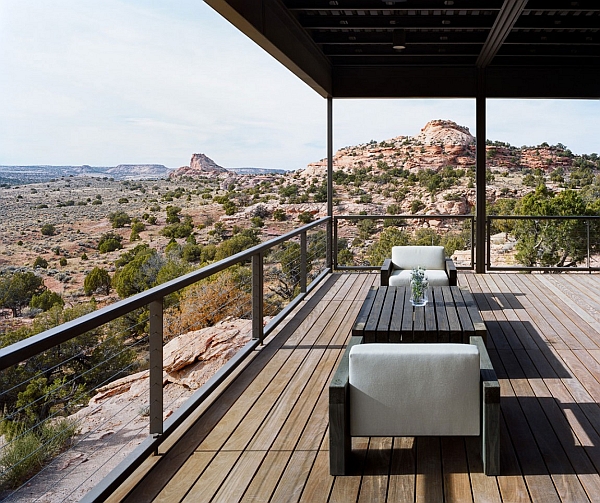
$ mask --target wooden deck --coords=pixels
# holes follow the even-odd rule
[[[331,478],[328,468],[327,387],[360,306],[369,288],[379,282],[373,274],[336,275],[329,278],[231,383],[218,400],[204,411],[178,442],[146,465],[147,476],[137,476],[138,484],[124,501],[189,502],[410,502],[573,502],[600,501],[600,276],[583,274],[545,275],[501,274],[459,274],[459,284],[472,290],[488,329],[488,347],[502,386],[502,476],[483,476],[476,438],[413,438],[354,439],[356,475]]]

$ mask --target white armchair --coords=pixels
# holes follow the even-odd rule
[[[420,266],[426,269],[426,275],[431,286],[457,286],[457,270],[451,258],[446,258],[444,247],[440,246],[392,246],[391,259],[386,259],[381,269],[381,286],[408,286],[410,282],[410,276],[412,269]]]
[[[481,337],[471,337],[471,344],[432,343],[420,344],[361,344],[363,338],[354,336],[351,340],[329,388],[330,432],[330,471],[332,475],[347,475],[351,470],[351,436],[479,436],[481,440],[483,465],[486,475],[499,474],[499,432],[500,388]]]

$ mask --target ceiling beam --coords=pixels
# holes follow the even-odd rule
[[[556,66],[550,65],[546,67],[525,65],[526,66],[494,66],[486,68],[486,93],[489,98],[504,98],[585,99],[600,99],[600,92],[598,82],[600,82],[600,66],[576,66],[572,65],[562,66]]]
[[[395,28],[414,29],[442,29],[446,30],[467,29],[489,29],[493,27],[495,15],[445,16],[441,15],[431,16],[399,16],[387,15],[383,16],[371,15],[366,16],[344,15],[337,16],[329,15],[323,16],[302,14],[298,18],[302,26],[309,30],[325,29],[330,30],[365,29],[391,29]]]
[[[331,32],[314,31],[313,38],[316,43],[324,46],[332,44],[359,45],[391,45],[393,29],[382,31],[355,31],[343,32],[339,31]],[[483,45],[487,37],[487,33],[483,30],[474,32],[442,31],[430,31],[426,32],[408,31],[406,35],[411,46],[427,44],[454,45]]]
[[[203,0],[211,7],[316,91],[323,97],[331,96],[332,87],[332,72],[331,63],[293,16],[279,0]]]
[[[334,91],[334,98],[470,98],[475,96],[476,86],[476,68],[472,65],[461,67],[417,66],[373,66],[356,64],[347,66],[336,66],[333,83]]]
[[[516,23],[526,5],[528,0],[506,0],[503,8],[497,17],[485,43],[477,60],[477,67],[484,68],[489,65]]]
[[[461,0],[454,3],[454,5],[446,5],[444,0],[416,0],[392,3],[391,1],[381,0],[377,2],[366,0],[285,0],[284,2],[288,9],[292,11],[337,11],[348,10],[371,11],[398,11],[398,12],[439,10],[450,11],[487,11],[500,10],[502,6],[502,0],[487,0],[483,6],[481,0]]]

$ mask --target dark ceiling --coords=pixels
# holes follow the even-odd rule
[[[600,98],[600,0],[205,0],[213,7],[324,96],[339,97],[471,97],[476,95],[478,82],[485,87],[485,95],[492,97],[533,97]],[[404,32],[406,48],[398,51],[392,47],[393,33],[399,30]]]

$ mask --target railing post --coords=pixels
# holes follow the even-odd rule
[[[150,366],[149,371],[149,395],[150,435],[159,435],[163,433],[163,299],[149,303],[150,310],[149,353]]]
[[[590,244],[590,220],[586,218],[585,223],[586,221],[587,242],[587,262],[588,272],[591,273],[591,265]]]
[[[300,245],[301,249],[300,262],[300,293],[306,293],[307,289],[307,232],[302,232],[300,236]]]
[[[331,236],[336,230],[333,224],[332,218],[327,223],[327,232],[326,245],[326,267],[330,268],[334,268],[336,263],[335,248],[335,238]]]
[[[258,339],[262,344],[264,336],[263,321],[263,255],[262,253],[258,253],[252,256],[252,339]]]
[[[472,269],[475,269],[475,218],[473,215],[470,220],[471,226],[471,265]]]
[[[337,270],[338,264],[338,252],[339,254],[338,245],[338,222],[337,217],[334,217],[332,222],[333,228],[333,254],[332,258],[333,270]]]
[[[487,266],[488,268],[492,267],[491,260],[491,230],[492,218],[487,216],[486,221],[487,233],[486,237],[487,261],[488,261]]]

